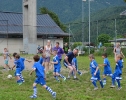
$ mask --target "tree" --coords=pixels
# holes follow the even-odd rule
[[[98,36],[98,42],[101,42],[104,46],[104,43],[108,43],[110,38],[112,38],[108,35],[106,34],[102,34]]]
[[[53,12],[49,10],[45,7],[41,8],[40,9],[40,13],[43,14],[48,14],[55,22],[65,33],[66,30],[66,26],[63,25],[60,21],[56,13]]]
[[[123,1],[126,2],[126,0]]]

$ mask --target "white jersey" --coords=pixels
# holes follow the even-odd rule
[[[3,54],[5,57],[5,59],[9,60],[9,52],[3,52]]]
[[[51,45],[49,48],[46,44],[45,49],[45,51],[46,57],[50,57],[51,56],[50,52],[51,54]]]

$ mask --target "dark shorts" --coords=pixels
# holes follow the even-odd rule
[[[64,66],[67,68],[69,65],[65,62],[63,62]],[[72,65],[71,64],[71,66],[72,66]]]
[[[50,62],[50,57],[47,57],[43,59],[43,62]]]
[[[34,82],[34,83],[42,85],[42,86],[46,84],[46,82],[44,78],[42,77],[37,77]]]

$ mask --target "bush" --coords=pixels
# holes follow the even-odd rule
[[[113,47],[107,47],[105,51],[105,47],[103,47],[101,48],[94,53],[94,55],[98,56],[102,56],[103,53],[107,53],[108,56],[114,56],[113,51]]]
[[[81,46],[83,44],[80,42],[75,42],[71,47],[72,50],[78,46]]]
[[[113,44],[109,43],[104,43],[104,46],[107,47],[113,47]]]

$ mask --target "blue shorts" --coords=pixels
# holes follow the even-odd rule
[[[97,81],[101,80],[100,75],[101,74],[96,74],[96,76],[92,75],[91,80],[94,80],[96,81],[99,80]]]
[[[33,82],[39,84],[43,86],[44,85],[46,85],[46,82],[44,78],[42,77],[37,77],[35,81]]]
[[[6,59],[5,58],[4,62],[7,66],[8,65],[8,61],[10,60]]]
[[[26,68],[24,67],[22,67],[21,70],[22,71]]]
[[[63,62],[64,66],[67,68],[69,65],[65,62]],[[71,64],[71,66],[72,66],[72,65]]]
[[[16,68],[15,72],[15,76],[20,76],[21,72],[21,68]]]
[[[114,73],[112,76],[113,79],[116,79],[121,80],[122,79],[121,74]]]
[[[58,67],[54,67],[54,71],[53,72],[57,73],[55,72],[60,73],[60,71],[61,67],[56,68]]]
[[[112,76],[112,72],[110,71],[105,71],[104,70],[103,75],[109,76]]]

